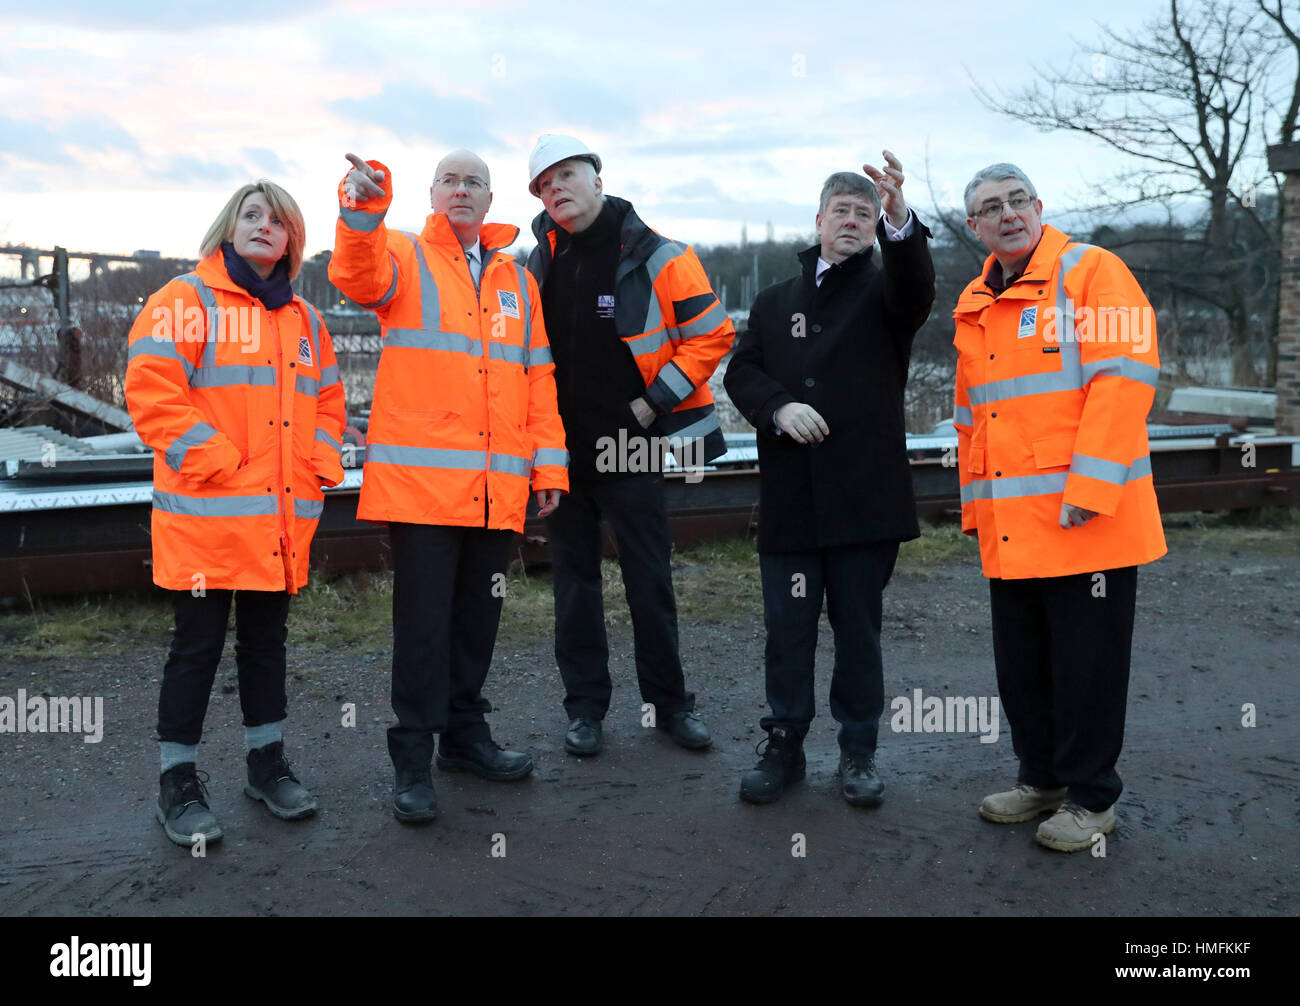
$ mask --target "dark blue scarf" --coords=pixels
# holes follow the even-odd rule
[[[291,301],[293,295],[288,273],[289,269],[287,257],[282,258],[264,280],[236,251],[231,242],[225,241],[221,246],[227,271],[230,279],[271,310],[278,309]]]

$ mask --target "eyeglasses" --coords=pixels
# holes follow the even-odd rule
[[[1031,205],[1034,201],[1034,197],[1023,194],[1018,194],[1004,200],[1000,200],[995,202],[991,201],[976,210],[973,215],[987,221],[991,221],[1001,216],[1003,205],[1009,205],[1013,211],[1018,212],[1022,211]]]
[[[437,184],[453,190],[463,184],[469,192],[479,192],[487,188],[487,182],[476,176],[469,176],[463,177],[449,174],[436,179]]]

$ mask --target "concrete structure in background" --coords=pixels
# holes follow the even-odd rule
[[[1300,141],[1268,147],[1269,170],[1286,173],[1283,194],[1284,227],[1281,239],[1281,269],[1276,381],[1276,430],[1279,435],[1300,435]]]

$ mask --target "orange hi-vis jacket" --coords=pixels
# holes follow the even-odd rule
[[[707,275],[693,250],[648,228],[628,202],[608,195],[605,199],[626,208],[620,234],[621,247],[615,282],[615,329],[630,351],[646,385],[645,399],[659,416],[650,429],[672,442],[698,442],[702,448],[695,456],[703,463],[724,455],[726,447],[708,380],[733,344],[735,329],[710,285]],[[532,221],[537,243],[527,265],[541,287],[546,283],[557,242],[557,225],[545,210]]]
[[[1146,425],[1159,371],[1154,312],[1133,275],[1116,254],[1074,241],[1048,225],[1023,274],[998,296],[985,282],[994,256],[961,295],[955,308],[957,363],[955,402],[963,531],[978,534],[985,577],[1013,579],[1060,576],[1147,563],[1167,552],[1153,484]],[[1060,528],[1061,502],[1098,513],[1080,527]]]
[[[478,291],[457,237],[444,214],[431,214],[421,234],[389,230],[383,221],[392,200],[391,172],[378,161],[367,162],[385,172],[383,196],[357,202],[348,198],[339,184],[340,212],[328,275],[346,296],[375,311],[381,323],[383,345],[374,392],[358,516],[359,520],[522,530],[531,490],[568,489],[566,438],[557,407],[553,364],[536,283],[521,264],[502,251],[517,239],[517,227],[484,223],[479,236],[483,264]]]
[[[131,329],[125,392],[137,434],[155,451],[152,523],[153,578],[156,585],[173,590],[234,589],[297,592],[308,580],[309,550],[323,507],[322,485],[337,485],[344,477],[341,459],[345,412],[344,393],[330,336],[316,310],[299,296],[272,312],[231,280],[220,250],[199,262],[194,272],[172,279],[148,300]]]

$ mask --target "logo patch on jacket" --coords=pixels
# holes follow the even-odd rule
[[[1031,337],[1035,334],[1037,325],[1037,305],[1025,308],[1021,311],[1018,329],[1018,338],[1024,338]]]
[[[300,338],[299,354],[297,362],[309,366],[313,365],[310,339],[305,335]]]
[[[597,317],[609,319],[615,317],[615,298],[613,294],[597,295]]]
[[[506,317],[516,319],[520,318],[517,293],[499,290],[498,295],[501,310],[501,314]]]

